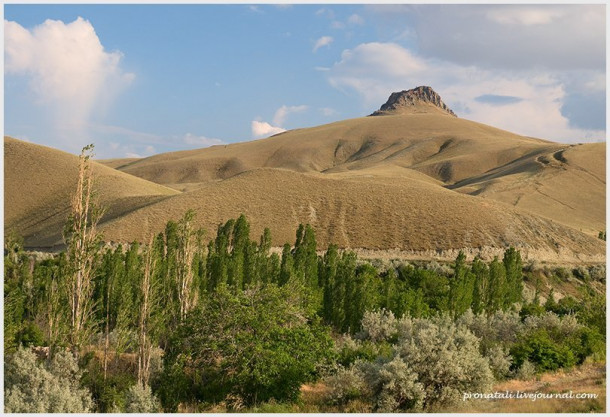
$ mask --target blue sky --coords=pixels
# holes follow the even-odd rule
[[[606,61],[605,5],[574,6],[570,5],[385,5],[192,5],[5,5],[5,134],[76,153],[87,143],[95,143],[97,157],[145,156],[157,153],[256,139],[288,129],[307,127],[370,114],[385,101],[391,92],[430,84],[459,116],[523,134],[562,142],[605,141]]]

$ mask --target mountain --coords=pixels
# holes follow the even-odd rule
[[[266,139],[156,155],[148,158],[104,161],[109,171],[137,181],[147,192],[140,204],[126,204],[100,226],[108,240],[119,241],[142,240],[161,230],[167,220],[180,218],[186,209],[193,208],[198,211],[197,221],[213,236],[218,223],[245,213],[251,221],[253,235],[261,233],[264,227],[271,227],[274,246],[293,241],[298,223],[312,223],[322,249],[331,242],[354,249],[431,256],[466,248],[472,254],[481,250],[490,256],[509,245],[517,246],[534,257],[547,259],[604,260],[605,244],[595,236],[605,228],[605,144],[566,145],[522,136],[457,117],[429,86],[393,93],[381,109],[370,116],[285,132]],[[13,175],[20,187],[5,188],[5,195],[17,192],[30,182],[41,181],[37,172],[27,176]],[[35,223],[45,216],[45,199],[41,195],[38,204],[23,217]],[[29,232],[26,242],[38,243],[36,235]],[[16,156],[7,153],[5,140],[5,163]],[[101,180],[100,189],[110,186]]]

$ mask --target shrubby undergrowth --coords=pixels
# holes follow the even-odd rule
[[[532,377],[535,373],[578,365],[588,358],[605,359],[605,298],[591,289],[580,298],[551,296],[541,305],[538,292],[530,302],[523,299],[523,268],[518,250],[509,248],[502,257],[487,263],[478,258],[468,264],[462,252],[451,265],[385,263],[381,269],[331,245],[322,256],[318,255],[314,228],[308,225],[299,225],[294,245],[286,244],[281,254],[271,254],[271,235],[267,228],[257,241],[250,239],[250,226],[244,215],[219,225],[214,238],[205,243],[204,232],[194,227],[192,211],[147,242],[108,248],[92,247],[91,298],[85,309],[90,312],[80,329],[71,328],[69,275],[73,277],[75,265],[66,252],[39,261],[27,255],[18,239],[8,237],[5,248],[5,351],[7,364],[12,360],[24,362],[24,346],[47,346],[54,361],[66,348],[79,353],[80,385],[64,385],[77,393],[71,399],[83,398],[82,407],[101,412],[176,411],[181,404],[203,410],[218,403],[231,410],[257,409],[263,404],[288,404],[298,402],[302,385],[323,378],[328,388],[328,404],[346,409],[378,411],[433,411],[448,407],[460,398],[461,391],[487,390],[494,380]],[[5,393],[12,409],[49,411],[56,405],[44,396],[29,409],[20,408],[29,392],[27,386],[6,383]],[[600,282],[600,268],[552,271],[559,279],[573,273],[585,280]],[[33,372],[51,372],[48,363],[35,360],[28,365]],[[86,344],[95,347],[88,354],[78,347]],[[61,390],[48,398],[66,394]]]

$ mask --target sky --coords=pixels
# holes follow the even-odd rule
[[[29,5],[5,4],[4,9],[4,134],[77,154],[87,144],[94,143],[97,158],[143,157],[158,153],[232,143],[266,137],[280,132],[368,115],[379,108],[393,92],[428,84],[439,93],[444,101],[458,116],[524,135],[567,143],[606,141],[606,5],[428,5],[352,5],[322,4],[300,5],[193,4],[185,5]]]

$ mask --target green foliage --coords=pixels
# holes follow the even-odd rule
[[[130,370],[123,366],[119,362],[115,362],[112,372],[109,372],[105,379],[102,363],[94,357],[93,352],[82,357],[80,361],[80,366],[84,371],[82,378],[82,383],[91,393],[95,403],[97,412],[107,413],[121,411],[125,405],[125,396],[130,387],[136,383],[136,377]]]
[[[42,363],[37,361],[36,355],[27,349],[22,348],[6,358],[4,379],[5,401],[5,412],[12,413],[83,413],[92,411],[93,403],[90,393],[79,385],[80,374],[77,362],[71,354],[66,352],[59,352],[49,361]]]
[[[201,308],[190,315],[184,325],[178,328],[170,341],[164,360],[167,381],[180,372],[197,389],[189,394],[202,401],[223,401],[232,400],[234,408],[239,404],[249,405],[274,399],[278,401],[293,401],[297,399],[301,384],[315,377],[316,367],[325,360],[333,345],[327,330],[314,322],[310,324],[301,307],[300,295],[286,287],[280,288],[272,286],[254,287],[242,292],[235,294],[221,288],[208,298]],[[167,410],[173,404],[163,403]],[[168,397],[161,395],[162,401]]]
[[[552,371],[562,367],[570,367],[576,364],[576,359],[570,349],[566,346],[553,340],[546,330],[542,329],[528,334],[526,338],[511,347],[511,354],[514,359],[515,366],[520,367],[526,359],[534,364],[538,372],[551,370]]]
[[[143,386],[136,384],[128,389],[125,395],[125,412],[130,413],[156,413],[160,412],[160,402],[152,393],[150,386]]]

